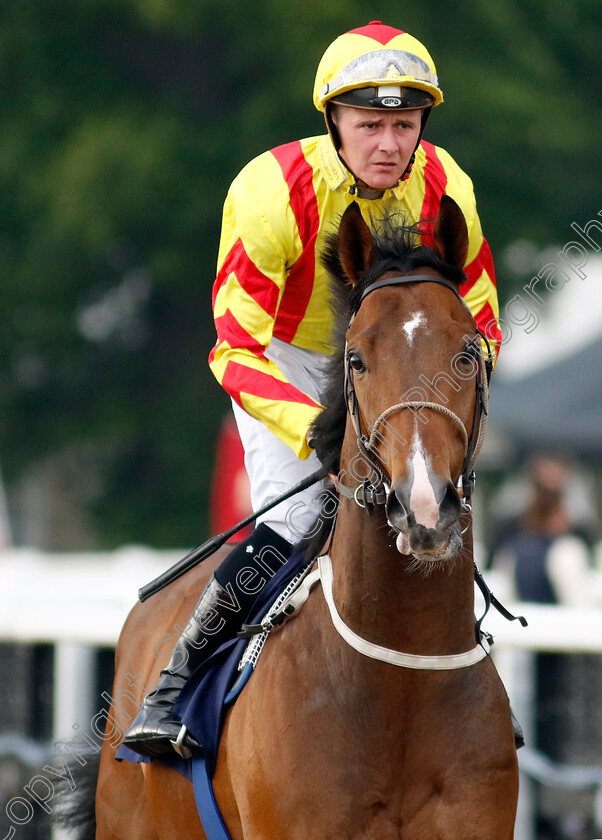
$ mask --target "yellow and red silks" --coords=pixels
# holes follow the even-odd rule
[[[497,319],[499,311],[491,251],[482,234],[471,180],[444,150],[422,140],[410,176],[378,199],[363,199],[350,195],[351,177],[341,164],[328,135],[285,144],[252,160],[233,182],[225,202],[217,275],[213,291],[213,310],[218,338],[208,361],[217,380],[241,407],[260,420],[302,459],[310,453],[305,434],[322,406],[288,381],[279,366],[265,356],[273,337],[302,349],[329,354],[332,316],[328,300],[328,278],[318,259],[325,236],[334,231],[347,205],[356,199],[367,222],[392,211],[402,213],[408,222],[423,220],[423,243],[430,245],[432,228],[443,193],[452,196],[464,213],[469,235],[469,249],[465,270],[467,280],[460,290],[478,325],[494,345],[501,340]]]

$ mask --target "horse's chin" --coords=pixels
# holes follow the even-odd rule
[[[434,565],[454,560],[460,553],[463,547],[462,535],[459,526],[451,529],[447,537],[440,542],[435,549],[426,550],[422,550],[420,546],[412,546],[411,542],[405,534],[401,532],[398,533],[396,539],[396,548],[401,555],[412,557],[417,564],[424,565]]]

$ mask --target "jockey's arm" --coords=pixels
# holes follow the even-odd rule
[[[225,201],[217,274],[213,292],[213,311],[217,334],[217,340],[209,359],[212,372],[228,393],[247,413],[263,422],[271,432],[293,449],[300,459],[306,459],[311,451],[306,440],[306,432],[322,407],[317,402],[290,382],[277,364],[265,355],[270,344],[286,281],[288,268],[297,258],[294,237],[287,224],[287,195],[270,194],[269,183],[261,186],[253,182],[261,175],[261,167],[252,161],[252,168],[246,167],[234,182]]]

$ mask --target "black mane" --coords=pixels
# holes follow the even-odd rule
[[[421,244],[419,224],[408,225],[399,215],[390,215],[376,222],[371,220],[376,230],[372,233],[376,259],[355,287],[351,286],[341,264],[339,256],[339,232],[331,234],[327,239],[320,260],[330,276],[330,299],[334,317],[334,327],[332,341],[334,351],[326,369],[326,384],[322,396],[322,403],[325,407],[312,426],[312,444],[322,464],[332,473],[338,473],[341,450],[346,422],[346,411],[344,391],[344,358],[345,336],[352,314],[357,311],[363,291],[387,271],[409,272],[421,267],[431,268],[458,285],[465,279],[464,271],[441,260],[432,248]]]

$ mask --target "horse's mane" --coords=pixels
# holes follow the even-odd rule
[[[466,278],[462,270],[443,261],[433,249],[420,243],[424,222],[409,224],[398,214],[390,214],[379,220],[372,219],[375,260],[355,286],[351,285],[343,269],[339,255],[339,231],[328,235],[320,259],[329,276],[329,298],[334,317],[334,323],[331,341],[333,352],[325,368],[325,383],[322,393],[322,403],[325,407],[312,424],[312,446],[322,464],[331,474],[338,474],[340,467],[340,456],[346,424],[346,409],[344,389],[344,366],[345,336],[352,315],[357,311],[363,291],[387,271],[410,272],[420,267],[431,268],[458,285]],[[310,551],[315,548],[319,551],[331,524],[326,521],[316,535],[308,542]]]

